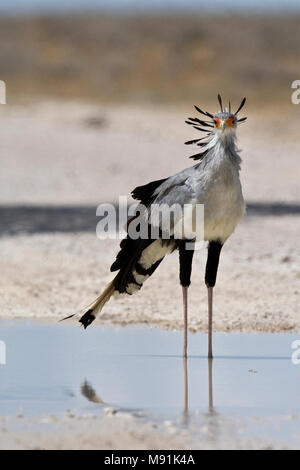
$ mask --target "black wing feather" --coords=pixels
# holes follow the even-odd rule
[[[156,189],[164,182],[169,178],[163,178],[165,179],[157,180],[153,181],[145,185],[136,187],[132,192],[131,194],[134,199],[139,200],[140,200],[141,204],[148,206],[153,200],[154,199],[153,194]]]

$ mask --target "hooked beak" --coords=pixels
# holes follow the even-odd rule
[[[225,120],[221,120],[220,125],[220,127],[222,131],[223,133],[224,131],[227,127],[227,124]]]

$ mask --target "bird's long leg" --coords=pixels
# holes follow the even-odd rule
[[[213,289],[212,287],[208,287],[208,357],[211,358],[213,357],[212,350],[212,318],[213,310],[212,312],[213,304]]]
[[[206,267],[205,280],[208,292],[208,357],[211,358],[213,357],[212,348],[212,327],[213,305],[213,287],[215,286],[220,254],[222,247],[221,242],[217,241],[210,241],[208,247],[208,254]]]
[[[187,355],[187,345],[188,325],[188,287],[186,286],[182,286],[183,302],[183,306],[184,326],[184,338],[183,355],[186,359]]]
[[[190,242],[187,244],[187,241],[183,240],[179,244],[179,252],[180,272],[179,276],[181,285],[182,286],[183,302],[184,329],[184,338],[183,353],[183,357],[187,357],[187,346],[188,324],[188,288],[190,284],[191,273],[192,267],[192,262],[194,251]],[[188,246],[189,249],[185,248]]]

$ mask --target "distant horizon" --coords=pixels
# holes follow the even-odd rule
[[[258,0],[215,0],[213,4],[209,4],[204,0],[153,0],[149,1],[141,0],[29,0],[2,0],[0,7],[0,14],[14,14],[56,13],[71,12],[78,13],[82,12],[95,11],[130,13],[177,12],[196,12],[205,11],[205,13],[240,13],[244,12],[259,13],[264,13],[268,12],[277,13],[287,13],[300,11],[300,4],[299,0],[264,0],[263,4]]]

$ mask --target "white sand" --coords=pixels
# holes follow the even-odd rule
[[[299,305],[299,253],[294,244],[300,229],[300,218],[292,216],[287,217],[250,217],[245,219],[225,246],[222,254],[215,297],[214,329],[225,331],[241,330],[266,331],[283,331],[300,328]],[[32,317],[57,319],[80,310],[90,303],[112,277],[109,268],[118,248],[118,240],[98,240],[94,234],[38,234],[0,238],[1,251],[0,270],[4,274],[0,280],[0,310],[3,317]],[[104,309],[100,321],[104,323],[149,323],[164,327],[177,328],[182,326],[181,291],[178,280],[178,255],[177,251],[167,257],[159,268],[145,284],[140,292],[133,296],[123,296],[117,300],[111,299]],[[203,280],[206,254],[205,249],[196,253],[194,263],[190,299],[189,325],[192,330],[206,330],[207,321],[206,288]]]
[[[187,455],[189,449],[213,450],[218,449],[279,449],[288,448],[283,438],[281,443],[267,437],[249,437],[245,431],[255,423],[256,428],[263,434],[264,420],[261,424],[259,419],[253,420],[241,420],[237,417],[229,418],[207,413],[190,423],[189,427],[184,426],[185,419],[183,415],[178,421],[166,421],[159,423],[138,418],[131,413],[124,412],[118,413],[111,413],[111,409],[104,409],[103,417],[92,413],[80,415],[72,411],[67,412],[59,416],[46,414],[36,418],[26,418],[22,416],[11,418],[0,418],[0,449],[51,450],[77,449],[81,450],[98,449],[112,450],[121,448],[125,450],[130,449],[152,450],[161,449],[177,449],[186,450]],[[293,416],[284,418],[285,421],[299,419]]]

